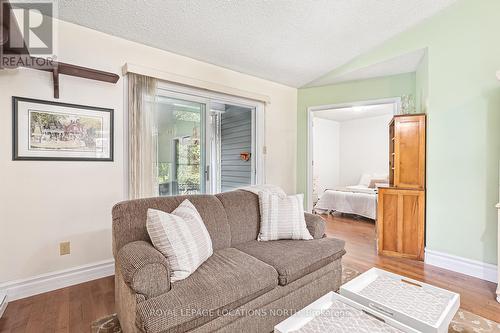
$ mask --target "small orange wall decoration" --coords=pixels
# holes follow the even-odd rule
[[[240,153],[240,158],[244,161],[249,161],[250,159],[251,154],[248,152],[244,152]]]

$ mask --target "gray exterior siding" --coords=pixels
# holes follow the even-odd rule
[[[252,119],[252,114],[250,109],[248,109],[232,106],[227,108],[225,113],[221,115],[221,191],[230,191],[242,186],[251,185],[251,173],[252,158],[248,161],[242,161],[239,153],[246,152],[252,153],[252,131],[251,127]]]

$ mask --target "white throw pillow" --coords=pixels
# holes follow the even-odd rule
[[[362,174],[358,185],[364,186],[367,187],[371,184],[370,183],[372,176],[369,174]]]
[[[258,237],[258,241],[267,241],[283,239],[301,239],[308,240],[313,239],[307,228],[304,216],[303,201],[303,194],[299,194],[290,196],[285,196],[267,191],[261,191],[259,194],[259,199],[261,219],[260,230]]]
[[[166,257],[171,269],[171,282],[179,281],[186,278],[192,273],[206,260],[213,254],[212,241],[204,223],[200,215],[192,203],[186,199],[171,213],[167,213],[159,210],[152,209],[148,209],[146,227],[154,247]]]

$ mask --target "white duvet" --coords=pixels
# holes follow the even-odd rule
[[[354,186],[350,186],[333,190],[325,190],[314,208],[317,213],[324,213],[330,211],[335,211],[343,213],[354,214],[366,217],[372,219],[376,219],[377,211],[376,213],[377,205],[377,190],[358,185]]]

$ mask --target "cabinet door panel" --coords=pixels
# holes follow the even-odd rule
[[[410,116],[406,117],[398,117],[395,121],[395,159],[394,166],[395,170],[394,183],[395,187],[418,189],[423,189],[425,182],[425,116]]]
[[[425,200],[424,191],[418,190],[402,190],[393,188],[387,189],[379,189],[378,204],[377,234],[378,238],[378,253],[391,256],[404,257],[421,260],[423,259],[424,239],[424,211]]]
[[[398,244],[397,240],[398,226],[398,195],[389,193],[384,195],[383,218],[384,222],[383,237],[383,249],[387,251],[397,251]]]
[[[403,206],[402,229],[402,253],[420,258],[420,254],[422,249],[423,239],[423,198],[422,200],[423,192],[419,191],[409,191],[402,195]]]

